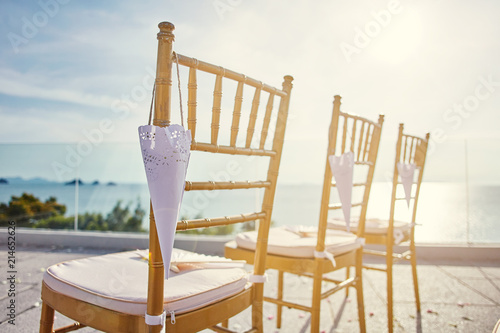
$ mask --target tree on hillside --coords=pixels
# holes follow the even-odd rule
[[[145,211],[141,208],[139,200],[136,207],[132,214],[128,205],[122,208],[121,206],[122,202],[118,201],[112,211],[107,215],[106,220],[109,230],[118,231],[142,231],[142,221],[145,215]]]
[[[101,213],[86,213],[78,215],[78,230],[85,230],[110,231],[120,231],[143,232],[142,221],[145,215],[145,211],[141,207],[138,200],[137,205],[132,213],[130,209],[130,204],[122,208],[122,202],[118,201],[113,208],[111,212],[104,217]],[[38,221],[30,226],[36,228],[65,229],[74,229],[74,217],[52,216],[51,217]]]
[[[57,202],[56,197],[51,197],[44,202],[32,195],[24,192],[20,197],[12,196],[9,203],[0,203],[0,227],[9,225],[8,221],[15,220],[18,227],[46,228],[51,229],[74,229],[74,216],[65,217],[66,206]],[[86,213],[78,215],[78,230],[85,230],[116,231],[145,231],[142,227],[142,221],[146,213],[141,207],[138,199],[135,209],[131,210],[130,203],[122,208],[122,202],[118,201],[113,208],[111,212],[104,217],[101,213]]]
[[[22,227],[29,226],[34,221],[53,216],[64,215],[66,211],[66,206],[57,202],[56,197],[51,197],[44,202],[32,194],[24,193],[20,196],[11,196],[11,199],[8,204],[0,203],[0,226],[7,226],[9,220],[15,220],[17,226]]]

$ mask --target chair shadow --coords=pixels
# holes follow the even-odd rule
[[[334,320],[333,324],[330,330],[330,333],[334,333],[334,332],[338,327],[339,324],[344,310],[348,299],[349,298],[345,297],[339,308],[335,317]]]
[[[329,333],[335,333],[335,331],[338,327],[344,311],[345,307],[347,303],[348,299],[346,296],[340,305],[340,306],[334,319],[333,325],[332,326],[329,331]],[[309,317],[300,330],[299,333],[304,333],[309,332],[309,327],[311,322],[311,318],[309,315]],[[421,326],[421,320],[420,313],[418,313],[417,333],[422,333]]]
[[[418,333],[422,333],[422,323],[421,312],[417,312],[416,319],[416,332]]]
[[[300,330],[299,333],[305,333],[310,331],[310,327],[309,329],[311,322],[311,316],[309,316],[309,317],[304,324]]]

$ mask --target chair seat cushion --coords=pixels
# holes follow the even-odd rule
[[[132,315],[144,315],[146,311],[148,280],[148,263],[144,258],[148,258],[148,250],[117,253],[75,260],[54,265],[48,268],[44,275],[44,281],[48,287],[57,292],[101,307]],[[202,307],[236,294],[246,288],[248,282],[246,272],[241,268],[205,268],[203,269],[186,270],[176,273],[171,271],[169,279],[164,282],[164,308],[168,312],[182,313]],[[202,255],[185,251],[174,249],[171,261],[185,261],[230,260],[224,258]]]
[[[389,224],[388,220],[373,218],[367,218],[365,222],[365,234],[386,234],[388,229]],[[343,219],[332,218],[328,220],[328,228],[338,230],[346,230],[346,225]],[[394,231],[396,232],[400,231],[404,233],[408,232],[411,226],[409,223],[400,221],[394,221]],[[357,219],[353,219],[350,224],[350,228],[351,232],[357,232],[357,227],[358,223]]]
[[[269,232],[268,245],[268,253],[282,256],[306,258],[313,258],[317,242],[317,227],[291,226],[287,227],[281,227],[271,228]],[[337,230],[327,230],[325,241],[325,250],[335,255],[351,251],[360,247],[361,243],[357,241],[357,237],[353,234]],[[257,239],[257,231],[251,231],[238,234],[236,238],[236,242],[239,247],[255,251]]]

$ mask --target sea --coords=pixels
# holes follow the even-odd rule
[[[424,182],[421,187],[416,220],[416,241],[420,243],[457,244],[500,244],[500,186],[492,185],[470,185],[468,189],[463,183]],[[67,207],[66,216],[74,215],[77,207],[79,213],[90,212],[109,213],[118,201],[133,208],[138,204],[145,210],[149,212],[149,194],[147,184],[132,184],[118,183],[114,185],[102,184],[94,185],[86,184],[77,186],[58,183],[34,184],[25,183],[21,184],[0,184],[0,202],[7,203],[12,196],[18,196],[25,192],[32,194],[44,201],[52,196]],[[248,189],[249,190],[211,192],[207,191],[185,192],[180,214],[181,218],[210,217],[223,216],[258,211],[262,196],[262,190]],[[276,192],[275,203],[272,217],[273,225],[316,225],[319,217],[321,185],[313,184],[279,184]],[[368,209],[368,216],[380,218],[388,218],[391,190],[391,184],[384,182],[373,182]],[[411,210],[404,206],[397,218],[402,219],[409,218]],[[147,213],[142,225],[148,229]],[[76,206],[76,196],[79,202]]]

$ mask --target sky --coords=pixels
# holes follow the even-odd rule
[[[80,142],[94,140],[87,156],[75,162],[82,177],[116,181],[145,181],[137,141],[137,127],[147,122],[150,94],[156,61],[158,22],[169,21],[175,25],[175,49],[180,53],[228,68],[280,88],[283,75],[292,75],[294,79],[280,178],[284,183],[321,183],[325,164],[326,139],[334,95],[342,95],[342,110],[374,119],[382,113],[385,119],[375,178],[382,181],[392,170],[398,124],[403,122],[408,133],[421,136],[432,133],[424,180],[461,182],[465,180],[466,150],[470,182],[500,183],[499,163],[500,149],[500,19],[499,1],[431,0],[304,1],[224,0],[103,1],[51,0],[30,1],[2,0],[0,6],[0,176],[42,177],[55,180],[70,179],[74,174],[54,169],[54,162],[62,163]],[[120,165],[122,172],[117,172],[115,165]]]

